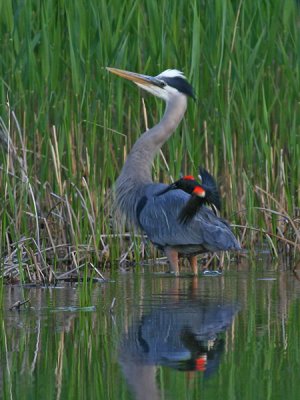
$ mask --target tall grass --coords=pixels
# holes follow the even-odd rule
[[[290,214],[292,222],[298,211],[300,166],[299,118],[299,11],[295,1],[275,2],[242,0],[238,2],[224,1],[181,1],[143,2],[132,0],[123,3],[117,0],[65,1],[7,1],[0,4],[0,115],[2,119],[0,169],[0,252],[7,265],[28,264],[31,277],[42,279],[50,264],[55,277],[57,265],[74,263],[87,268],[89,262],[115,262],[128,248],[128,242],[112,236],[111,189],[130,148],[145,127],[141,98],[142,94],[127,82],[108,75],[103,67],[111,66],[154,75],[167,68],[182,69],[195,88],[198,100],[190,103],[184,122],[163,149],[167,164],[159,156],[154,165],[154,178],[167,181],[183,172],[196,173],[198,165],[205,165],[218,178],[225,204],[224,216],[242,226],[251,226],[268,232],[274,249],[278,240],[270,235],[278,233],[278,224]],[[149,125],[155,124],[162,114],[164,105],[155,99],[146,97],[146,106]],[[288,220],[288,235],[282,233],[283,237],[295,242],[295,229]],[[274,217],[268,210],[278,211],[280,216]],[[258,238],[253,232],[244,238]],[[133,246],[133,256],[141,251]],[[236,233],[243,235],[242,229]]]

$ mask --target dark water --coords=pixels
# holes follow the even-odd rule
[[[4,399],[205,399],[300,399],[300,282],[291,271],[267,261],[261,260],[237,267],[233,266],[221,276],[192,278],[188,275],[178,278],[158,273],[160,266],[153,271],[144,270],[113,275],[110,282],[83,286],[49,288],[3,287],[2,298],[0,340],[0,396]],[[18,311],[8,309],[15,301],[30,298],[30,307]],[[114,298],[116,299],[112,314],[110,308]]]

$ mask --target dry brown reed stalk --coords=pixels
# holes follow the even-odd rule
[[[31,197],[34,210],[36,229],[36,236],[35,238],[38,248],[40,248],[40,238],[39,221],[38,208],[36,197],[28,176],[27,159],[27,154],[25,140],[25,136],[22,132],[17,118],[13,110],[11,113],[12,117],[17,129],[17,131],[21,145],[22,152],[23,158],[17,156],[13,157],[19,162],[20,169],[22,173],[22,180],[24,184],[28,186],[28,189]],[[15,149],[13,153],[17,154]]]
[[[62,280],[66,280],[66,278],[68,278],[75,272],[76,272],[78,277],[80,269],[87,265],[85,263],[77,266],[77,263],[75,263],[75,268],[73,268],[62,274],[58,275],[56,279],[59,281]]]
[[[39,209],[33,187],[28,176],[27,159],[26,143],[25,139],[25,135],[22,135],[21,128],[19,124],[18,120],[14,112],[10,111],[9,113],[16,129],[19,139],[21,146],[22,157],[18,156],[17,149],[13,142],[11,138],[11,132],[12,126],[11,122],[7,128],[2,118],[0,118],[0,131],[1,143],[5,145],[4,148],[7,154],[7,173],[17,177],[16,168],[18,167],[21,173],[20,183],[25,186],[25,190],[28,190],[30,198],[31,198],[34,211],[35,231],[35,236],[34,241],[38,249],[40,249],[40,238],[39,215]],[[42,262],[39,260],[40,252],[38,252],[36,262]],[[7,195],[7,187],[6,185],[4,198],[6,199]],[[10,170],[11,167],[12,173]]]
[[[90,215],[86,207],[86,212],[89,218],[90,227],[92,232],[92,236],[94,245],[94,247],[96,250],[96,255],[98,263],[100,261],[100,257],[98,251],[97,252],[98,246],[95,233],[95,226],[96,220],[94,208],[94,202],[93,204],[91,193],[88,186],[86,179],[84,177],[82,178],[83,186],[87,192],[89,201],[90,203],[91,214]],[[86,205],[86,201],[84,204]]]
[[[37,260],[37,258],[33,251],[33,250],[31,247],[27,248],[25,246],[26,251],[29,253],[30,257],[33,262],[33,265],[35,269],[34,275],[34,279],[33,280],[38,283],[45,283],[46,281],[45,276],[43,273]]]
[[[121,255],[119,262],[120,266],[121,265],[126,262],[128,261],[128,257],[131,253],[134,246],[134,242],[133,244],[132,242],[128,249],[125,253]]]
[[[230,225],[235,228],[239,228],[243,229],[243,233],[244,232],[248,230],[253,231],[260,233],[261,233],[270,239],[272,237],[276,238],[278,240],[290,245],[294,247],[297,246],[298,246],[298,244],[292,241],[281,236],[280,236],[268,231],[266,231],[263,229],[245,225],[234,224]]]
[[[59,192],[60,196],[63,196],[63,188],[61,172],[61,166],[59,152],[57,138],[56,129],[54,125],[53,127],[53,143],[51,142],[50,146],[51,150],[54,167],[55,174],[59,189]]]
[[[265,190],[256,185],[255,188],[256,192],[261,193],[262,193],[275,203],[279,211],[279,213],[278,212],[278,211],[271,210],[270,208],[265,210],[265,211],[278,215],[280,213],[283,217],[289,223],[293,230],[295,237],[294,245],[294,249],[300,250],[300,233],[293,219],[282,205],[282,203],[276,199],[273,195],[269,193]]]
[[[209,268],[216,256],[216,254],[212,254],[212,256],[211,254],[209,258],[208,256],[207,262],[204,264],[203,269],[205,270]]]
[[[99,269],[94,266],[93,263],[89,263],[89,264],[97,274],[98,275],[99,275],[102,280],[105,281],[107,280],[105,278],[99,270]]]

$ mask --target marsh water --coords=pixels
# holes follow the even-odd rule
[[[192,277],[187,273],[178,279],[161,271],[161,266],[138,268],[134,271],[106,274],[108,282],[61,286],[55,288],[10,286],[3,287],[2,298],[0,341],[0,397],[6,399],[216,399],[298,399],[300,395],[300,282],[292,270],[270,260],[262,258],[233,265],[221,275]],[[10,310],[11,305],[21,299],[30,299],[30,303],[19,310]]]

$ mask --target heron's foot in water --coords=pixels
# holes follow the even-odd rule
[[[179,261],[178,252],[172,248],[170,247],[166,247],[164,250],[170,265],[170,272],[174,274],[177,278],[179,275]]]
[[[192,269],[193,276],[197,276],[198,274],[198,269],[197,256],[189,256],[188,258],[190,265]]]

